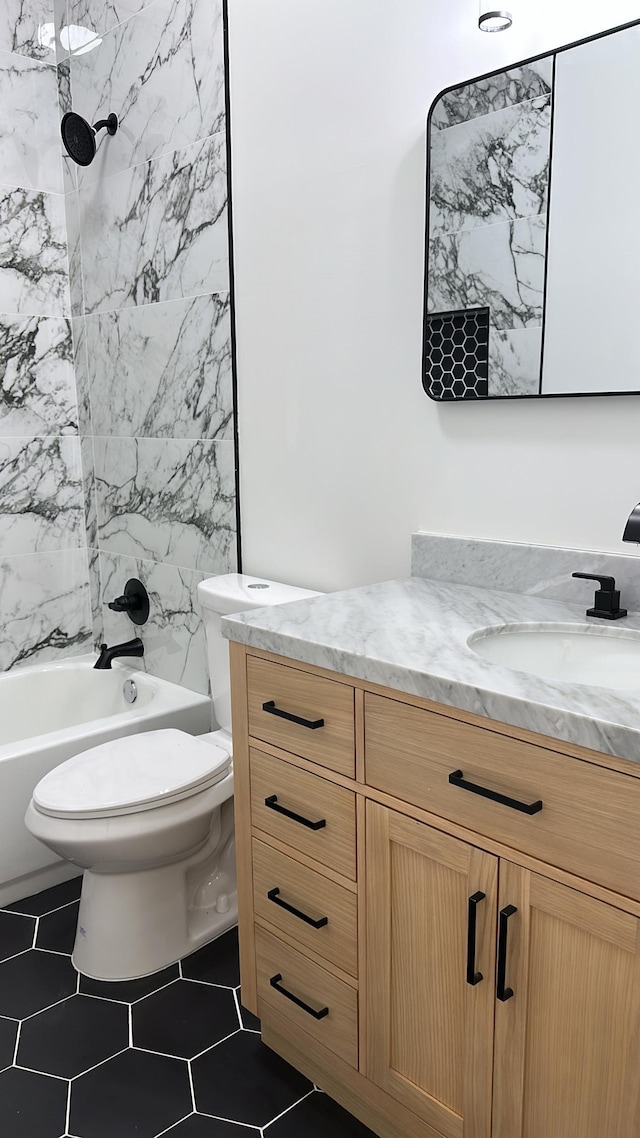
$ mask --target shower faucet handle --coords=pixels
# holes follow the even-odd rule
[[[627,615],[627,610],[620,607],[620,591],[616,589],[616,580],[613,576],[574,572],[571,577],[599,582],[600,587],[595,593],[594,606],[586,611],[586,615],[602,619],[619,619]]]
[[[111,610],[117,612],[126,612],[134,624],[140,625],[145,624],[149,616],[150,604],[147,592],[142,582],[132,577],[126,583],[123,595],[108,603],[107,607]]]

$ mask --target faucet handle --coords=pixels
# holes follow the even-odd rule
[[[118,612],[126,612],[134,624],[140,625],[145,624],[149,616],[150,606],[148,594],[142,582],[132,577],[125,584],[124,594],[108,604],[109,609]]]
[[[574,572],[571,577],[599,582],[600,587],[595,593],[594,606],[586,611],[586,615],[603,619],[618,619],[627,615],[627,610],[620,608],[620,591],[616,589],[615,577],[604,575]]]

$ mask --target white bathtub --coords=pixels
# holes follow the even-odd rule
[[[35,785],[51,769],[85,749],[128,734],[173,726],[195,735],[211,731],[211,703],[208,698],[115,661],[112,670],[94,670],[95,656],[83,656],[58,663],[35,665],[0,675],[0,907],[77,874],[77,869],[60,860],[27,832],[23,819]],[[124,699],[123,684],[132,678],[137,689],[137,700],[131,704]]]

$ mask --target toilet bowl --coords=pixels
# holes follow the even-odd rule
[[[30,832],[61,856],[85,871],[72,961],[79,972],[99,980],[127,980],[146,975],[184,957],[237,923],[237,904],[233,810],[233,781],[228,646],[220,631],[221,615],[318,594],[237,574],[202,581],[197,590],[204,614],[215,718],[220,728],[198,738],[178,730],[169,729],[127,736],[80,753],[50,772],[36,786],[24,820]]]

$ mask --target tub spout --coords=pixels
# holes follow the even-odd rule
[[[104,670],[111,669],[113,659],[120,657],[142,657],[144,654],[144,646],[142,640],[137,637],[129,641],[115,646],[109,647],[104,642],[100,647],[100,655],[94,666],[94,669]]]

